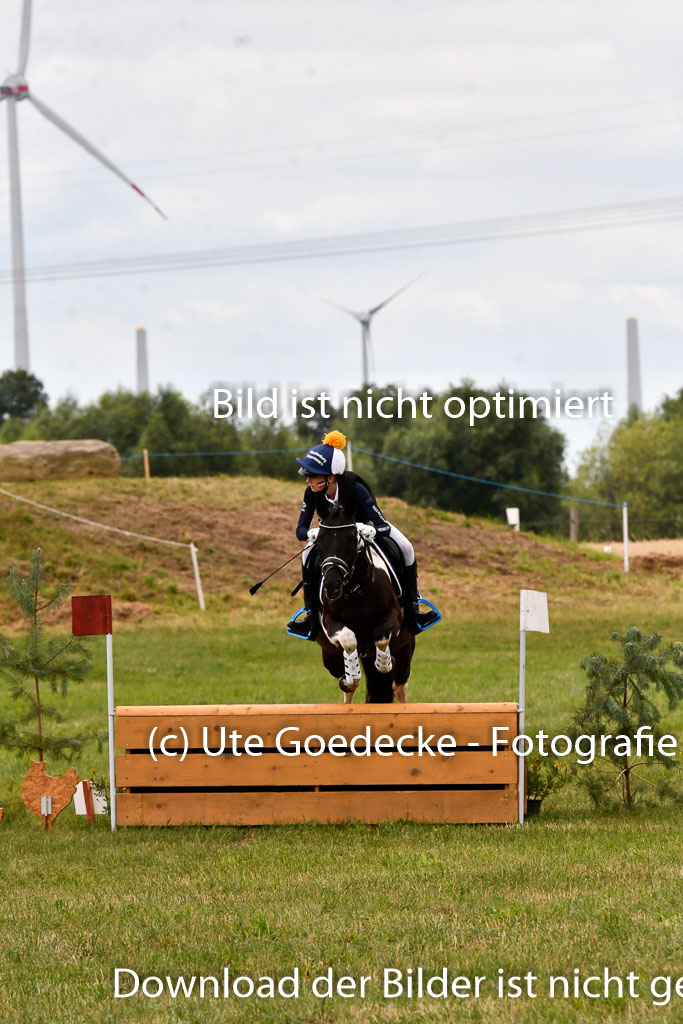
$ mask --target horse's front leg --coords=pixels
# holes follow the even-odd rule
[[[375,644],[375,666],[378,671],[383,674],[387,674],[391,672],[393,667],[393,662],[390,649],[391,634],[376,639]]]
[[[396,651],[395,662],[395,677],[393,683],[393,689],[394,695],[397,701],[403,703],[407,703],[407,695],[408,681],[410,676],[411,662],[415,646],[415,639],[411,635],[408,643],[403,645]]]
[[[340,687],[344,693],[344,704],[351,703],[353,699],[353,695],[359,684],[362,674],[358,653],[358,643],[355,633],[347,627],[323,614],[323,628],[328,638],[332,644],[342,649],[344,664],[344,677],[340,678],[339,683]]]
[[[390,646],[392,635],[396,636],[400,628],[400,623],[395,613],[389,613],[377,626],[374,631],[375,653],[375,667],[381,674],[387,674],[392,672],[394,664],[391,653]]]
[[[398,684],[394,681],[393,687],[393,691],[396,698],[397,702],[402,703],[407,703],[407,682],[403,684]]]

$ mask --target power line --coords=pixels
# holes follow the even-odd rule
[[[368,450],[354,444],[354,451],[402,465],[466,481],[504,489],[536,495],[551,497],[557,499],[623,509],[624,503],[617,504],[600,500],[573,496],[515,485],[467,475],[423,464],[419,464],[411,461]]]
[[[683,117],[659,120],[563,130],[522,136],[482,139],[474,139],[437,145],[315,157],[290,159],[278,162],[260,163],[198,169],[152,175],[147,178],[148,182],[176,179],[250,172],[261,170],[296,170],[301,167],[357,162],[376,159],[395,158],[512,143],[542,141],[554,138],[568,138],[581,135],[596,134],[646,127],[652,127],[681,123]],[[98,180],[74,182],[65,182],[46,185],[30,186],[23,191],[42,191],[60,189],[76,189],[99,186],[103,183]]]
[[[232,150],[219,153],[141,161],[123,160],[126,165],[135,168],[222,159],[291,151],[297,149],[318,149],[322,147],[363,143],[386,139],[420,136],[481,128],[494,127],[511,124],[620,110],[663,103],[677,103],[683,101],[683,96],[675,96],[640,100],[560,111],[540,112],[503,118],[435,125],[423,128],[379,133],[371,135],[308,141]],[[27,173],[24,178],[44,177],[48,175],[82,173],[81,168],[60,171]]]
[[[449,223],[445,224],[304,239],[194,251],[117,258],[96,262],[51,265],[26,269],[27,281],[64,280],[194,269],[311,259],[416,248],[472,244],[476,242],[522,238],[666,222],[683,218],[683,195],[657,199],[640,200],[607,205]],[[0,271],[0,284],[9,284],[13,279],[11,270]]]

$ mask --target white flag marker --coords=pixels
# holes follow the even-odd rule
[[[549,633],[549,623],[547,597],[545,592],[522,590],[520,594],[520,631],[535,631]]]
[[[505,510],[508,525],[512,526],[516,532],[520,530],[520,511],[518,507],[509,507]]]
[[[549,623],[547,597],[545,592],[522,590],[520,594],[520,643],[519,678],[518,732],[523,735],[525,726],[525,673],[526,651],[526,632],[531,631],[549,633]],[[524,819],[524,757],[518,756],[518,822],[523,825]]]

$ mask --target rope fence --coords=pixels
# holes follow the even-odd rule
[[[484,478],[480,478],[421,464],[354,446],[354,451],[378,458],[418,469],[435,473],[449,477],[485,485],[531,494],[551,497],[556,499],[587,503],[615,508],[623,508],[625,503],[615,503],[573,496],[494,481]]]
[[[101,523],[70,513],[63,511],[9,491],[0,487],[0,494],[13,500],[27,504],[48,513],[75,521],[88,527],[101,529],[153,543],[182,548],[190,549],[199,606],[202,611],[206,611],[197,555],[198,550],[193,542],[187,543],[152,536]]]
[[[166,453],[156,452],[147,452],[148,457],[163,458],[203,457],[210,456],[263,455],[300,453],[306,450],[300,447],[292,449],[271,449],[249,450],[210,451],[198,452],[176,452]],[[126,456],[120,456],[121,462],[145,458],[145,452]]]

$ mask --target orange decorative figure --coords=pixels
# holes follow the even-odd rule
[[[45,761],[32,761],[22,784],[21,795],[24,804],[30,811],[43,819],[44,827],[50,831],[55,819],[71,802],[79,780],[76,769],[72,766],[63,776],[55,777],[45,774]],[[47,807],[43,803],[44,796],[50,799]]]

